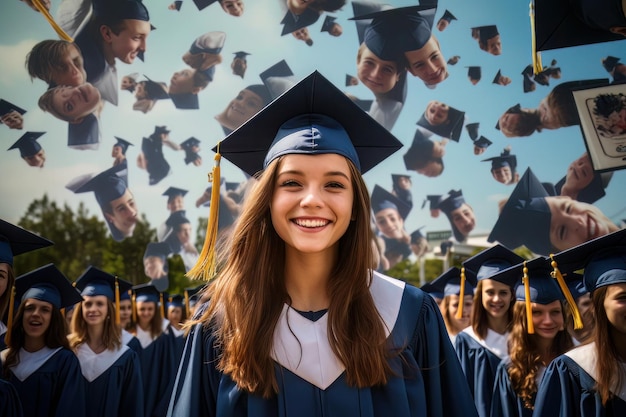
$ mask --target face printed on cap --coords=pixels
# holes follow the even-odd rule
[[[431,36],[427,43],[421,49],[410,51],[405,52],[405,57],[408,64],[408,70],[412,75],[417,77],[429,85],[438,84],[447,78],[448,74],[446,61],[441,51],[437,39]]]
[[[382,60],[367,48],[363,46],[357,62],[357,75],[360,81],[375,94],[383,94],[388,92],[395,86],[399,79],[399,75],[397,66],[395,62]]]

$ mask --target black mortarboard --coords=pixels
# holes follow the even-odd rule
[[[352,75],[348,74],[346,74],[345,81],[345,86],[354,86],[352,85],[358,84],[358,78]],[[353,81],[356,80],[356,83]]]
[[[321,28],[321,32],[330,32],[330,31],[335,23],[336,17],[328,15],[327,14]]]
[[[525,93],[534,91],[536,88],[535,82],[533,80],[530,75],[524,75],[523,82],[523,92]]]
[[[609,32],[609,28],[613,26],[626,26],[626,18],[621,7],[621,0],[534,0],[535,14],[535,28],[536,50],[541,51],[581,45],[625,39],[623,35]]]
[[[144,50],[139,50],[137,53],[137,58],[143,62],[144,62],[145,52]]]
[[[492,143],[490,140],[481,135],[479,138],[474,141],[474,146],[476,146],[480,148],[488,148]]]
[[[58,309],[64,308],[75,304],[83,300],[79,292],[56,266],[52,264],[49,264],[17,277],[15,282],[16,292],[16,299],[23,301],[27,299],[35,299],[47,302],[51,304]]]
[[[37,139],[47,132],[25,132],[8,150],[16,149],[20,149],[20,154],[22,158],[33,156],[37,154],[42,148]]]
[[[212,4],[218,1],[219,0],[193,0],[194,4],[197,6],[198,10],[202,10]]]
[[[179,210],[170,214],[170,215],[167,220],[166,218],[165,224],[172,230],[182,224],[190,223],[190,221],[186,216],[186,211],[184,210]]]
[[[259,96],[262,101],[264,106],[271,102],[273,98],[270,92],[267,87],[263,84],[254,84],[252,85],[248,85],[245,89],[250,91],[254,93]],[[225,135],[229,135],[233,131],[223,126]]]
[[[93,113],[88,115],[79,123],[68,123],[68,141],[67,143],[68,147],[74,147],[78,148],[98,144],[100,140],[100,132],[98,119]]]
[[[420,289],[430,295],[432,298],[442,300],[444,297],[444,293],[437,289],[433,287],[432,283],[431,282],[427,282],[427,283],[421,286]]]
[[[281,32],[281,36],[283,36],[298,30],[309,26],[313,24],[318,20],[320,16],[319,12],[310,8],[306,8],[302,13],[296,16],[288,10],[280,23],[283,25]]]
[[[555,301],[561,301],[565,298],[556,280],[551,275],[552,269],[549,259],[542,257],[538,257],[524,263],[517,264],[497,273],[491,278],[506,283],[510,286],[516,288],[516,301],[526,301],[526,289],[522,279],[524,275],[523,268],[527,267],[530,301],[532,303],[536,303],[544,305],[549,304]]]
[[[461,286],[461,276],[460,278],[461,270],[457,267],[451,267],[430,283],[435,292],[441,293],[445,296],[452,295],[460,296]],[[467,281],[464,286],[464,295],[473,295],[474,287],[471,283],[477,281],[466,276],[471,272],[466,270],[465,272]]]
[[[116,142],[114,146],[120,147],[122,150],[122,154],[125,154],[129,146],[134,146],[133,144],[119,137],[115,136],[114,136],[117,142]]]
[[[498,156],[488,158],[481,160],[484,162],[491,161],[491,170],[507,166],[510,167],[512,172],[515,172],[517,165],[517,160],[515,155],[509,154],[511,153],[506,150]]]
[[[296,80],[291,69],[285,60],[281,60],[258,75],[262,81],[270,95],[271,99],[275,99],[291,88],[296,84]],[[268,100],[263,95],[261,97],[266,105],[272,100]]]
[[[45,247],[53,245],[51,241],[35,234],[18,226],[12,224],[4,220],[0,219],[0,263],[6,263],[13,266],[13,258],[18,255],[39,249]]]
[[[410,243],[413,244],[417,243],[420,239],[426,238],[421,231],[424,227],[424,226],[421,227],[413,231],[410,235]]]
[[[496,25],[488,25],[486,26],[475,27],[471,29],[473,30],[477,30],[478,32],[479,41],[484,44],[486,45],[488,40],[494,37],[499,34],[498,30]]]
[[[371,204],[373,213],[375,214],[384,209],[392,208],[397,210],[400,215],[405,220],[411,210],[411,206],[391,193],[376,184],[371,196]]]
[[[520,263],[525,259],[521,257],[501,244],[497,244],[488,248],[469,258],[463,262],[463,266],[468,270],[473,272],[477,280],[490,279],[498,272]],[[506,283],[506,281],[501,282]]]
[[[148,257],[158,257],[165,261],[167,257],[172,253],[171,248],[167,242],[149,242],[146,246],[143,257],[144,259]]]
[[[181,147],[186,150],[190,150],[194,147],[198,146],[202,142],[195,137],[191,137],[180,143]]]
[[[465,125],[467,131],[472,141],[476,141],[477,137],[478,139],[479,127],[480,123],[478,122],[474,122],[476,123],[469,123]]]
[[[442,197],[438,202],[437,209],[441,210],[448,217],[455,239],[459,242],[465,241],[466,236],[461,233],[454,224],[452,217],[452,211],[453,211],[461,207],[461,206],[466,203],[461,190],[451,190],[447,195]]]
[[[169,200],[170,199],[179,195],[183,197],[187,194],[188,191],[186,190],[175,187],[170,187],[162,193],[162,196],[167,196]]]
[[[606,195],[605,189],[612,176],[610,172],[601,173],[597,172],[594,172],[594,176],[591,182],[584,189],[580,190],[575,200],[591,204],[595,203],[598,200]],[[561,193],[561,189],[565,183],[566,177],[563,177],[555,186],[555,193],[559,196]]]
[[[96,175],[83,184],[77,187],[74,191],[75,193],[94,192],[97,201],[101,208],[105,207],[112,201],[122,196],[126,191],[128,187],[127,182],[127,178],[128,170],[126,160],[120,164],[110,168]]]
[[[492,81],[492,83],[497,84],[499,83],[501,77],[502,77],[501,71],[500,68]]]
[[[501,211],[499,217],[488,238],[489,242],[497,241],[509,247],[514,248],[524,245],[537,254],[546,255],[552,251],[552,246],[550,240],[551,212],[545,199],[549,195],[543,185],[535,176],[529,167],[518,183]]]
[[[137,0],[118,0],[108,2],[110,1],[93,2],[93,12],[95,16],[102,17],[109,21],[127,20],[135,20],[148,21],[150,20],[148,11],[141,1]]]
[[[586,294],[590,293],[585,286],[583,278],[583,274],[581,274],[574,272],[568,272],[565,277],[566,283],[570,292],[572,296],[575,300]]]
[[[103,295],[113,302],[117,301],[115,300],[116,285],[120,294],[131,289],[132,284],[100,269],[90,265],[76,281],[74,286],[80,291],[82,296],[98,296]]]
[[[245,60],[248,55],[252,55],[251,54],[243,51],[237,51],[239,52],[234,52],[235,58],[239,58]]]
[[[171,131],[166,128],[168,127],[164,126],[155,126],[154,135],[167,134],[169,134]]]
[[[364,173],[398,150],[403,145],[391,133],[368,115],[349,98],[319,73],[315,71],[271,103],[241,126],[220,143],[220,153],[251,176],[263,169],[273,160],[279,156],[293,153],[308,154],[336,153],[347,157]]]
[[[194,110],[199,109],[199,99],[197,94],[189,93],[182,93],[178,94],[170,94],[169,96],[177,109],[186,110]]]
[[[166,85],[160,82],[156,82],[150,79],[144,75],[146,79],[143,83],[144,83],[144,89],[149,99],[154,100],[161,100],[166,99],[170,97],[167,91]]]
[[[135,302],[153,302],[159,304],[161,292],[152,284],[141,284],[132,287],[132,290],[135,296]]]
[[[480,81],[482,74],[481,67],[479,66],[468,66],[468,77],[472,80]]]
[[[453,20],[457,20],[457,19],[451,12],[446,9],[442,17],[440,18],[449,22],[450,22]]]
[[[14,104],[3,99],[0,99],[0,116],[3,116],[13,111],[16,111],[22,115],[26,114],[26,110],[23,109],[15,105]],[[2,123],[0,120],[0,124]]]
[[[391,174],[392,180],[393,183],[396,184],[398,183],[400,179],[404,178],[411,179],[411,175],[407,174]]]
[[[619,62],[620,64],[620,58],[612,56],[608,56],[602,60],[602,64],[606,71],[609,72],[613,71],[615,67]]]
[[[423,202],[422,206],[422,210],[426,205],[428,202],[429,206],[429,210],[437,210],[438,208],[439,202],[441,201],[442,197],[441,195],[427,195]]]
[[[175,1],[174,2],[174,6],[177,11],[181,11],[180,10],[182,6],[183,1],[181,0],[177,0]]]
[[[443,138],[447,138],[456,142],[459,142],[465,118],[465,112],[461,111],[449,106],[448,109],[448,115],[447,119],[444,123],[437,125],[432,125],[426,118],[424,113],[418,121],[417,125]]]

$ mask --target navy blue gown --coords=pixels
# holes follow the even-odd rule
[[[494,384],[494,389],[491,407],[491,417],[532,417],[533,410],[525,407],[523,402],[512,387],[510,378],[508,372],[510,362],[501,362],[496,371],[496,376]]]
[[[110,416],[125,417],[144,417],[143,389],[139,359],[136,353],[126,345],[122,345],[118,351],[107,350],[99,354],[95,354],[85,342],[78,347],[77,351],[82,373],[86,380],[87,417],[106,417]]]
[[[477,416],[472,399],[437,306],[431,298],[417,288],[376,273],[370,290],[382,319],[390,331],[388,341],[399,353],[389,360],[393,372],[385,386],[357,388],[347,384],[343,365],[331,352],[326,333],[328,313],[316,321],[307,319],[286,305],[276,328],[273,346],[278,394],[269,399],[240,390],[228,375],[220,373],[214,365],[219,353],[213,333],[201,324],[196,325],[188,336],[168,411],[168,416],[253,416],[257,417],[378,416],[408,417],[413,416]]]
[[[21,371],[29,365],[29,360],[24,360],[24,350],[20,351],[20,364],[10,369],[11,373],[9,380],[16,390],[22,404],[24,416],[33,417],[81,417],[86,415],[85,389],[85,381],[81,373],[79,361],[72,351],[64,348],[52,349],[53,353],[34,371],[22,375]]]
[[[606,405],[602,406],[600,397],[595,390],[596,381],[585,368],[593,373],[593,366],[596,356],[595,344],[591,343],[576,348],[552,361],[544,375],[538,391],[535,403],[535,411],[533,416],[538,417],[617,417],[626,416],[626,389],[611,398]],[[621,363],[622,381],[626,377],[626,364]]]
[[[15,390],[13,386],[8,382],[0,379],[0,416],[5,417],[23,417],[23,413],[21,403]]]

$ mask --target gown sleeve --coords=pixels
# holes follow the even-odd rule
[[[62,348],[57,354],[49,360],[58,361],[59,383],[58,387],[59,394],[55,417],[68,417],[66,416],[76,417],[85,416],[87,408],[86,403],[86,381],[82,374],[79,361],[73,352]]]
[[[0,415],[4,417],[23,417],[23,412],[20,400],[13,386],[8,382],[0,379]]]

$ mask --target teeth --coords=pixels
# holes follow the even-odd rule
[[[325,226],[328,222],[324,220],[304,220],[300,219],[295,221],[299,226],[310,228],[321,227]]]

